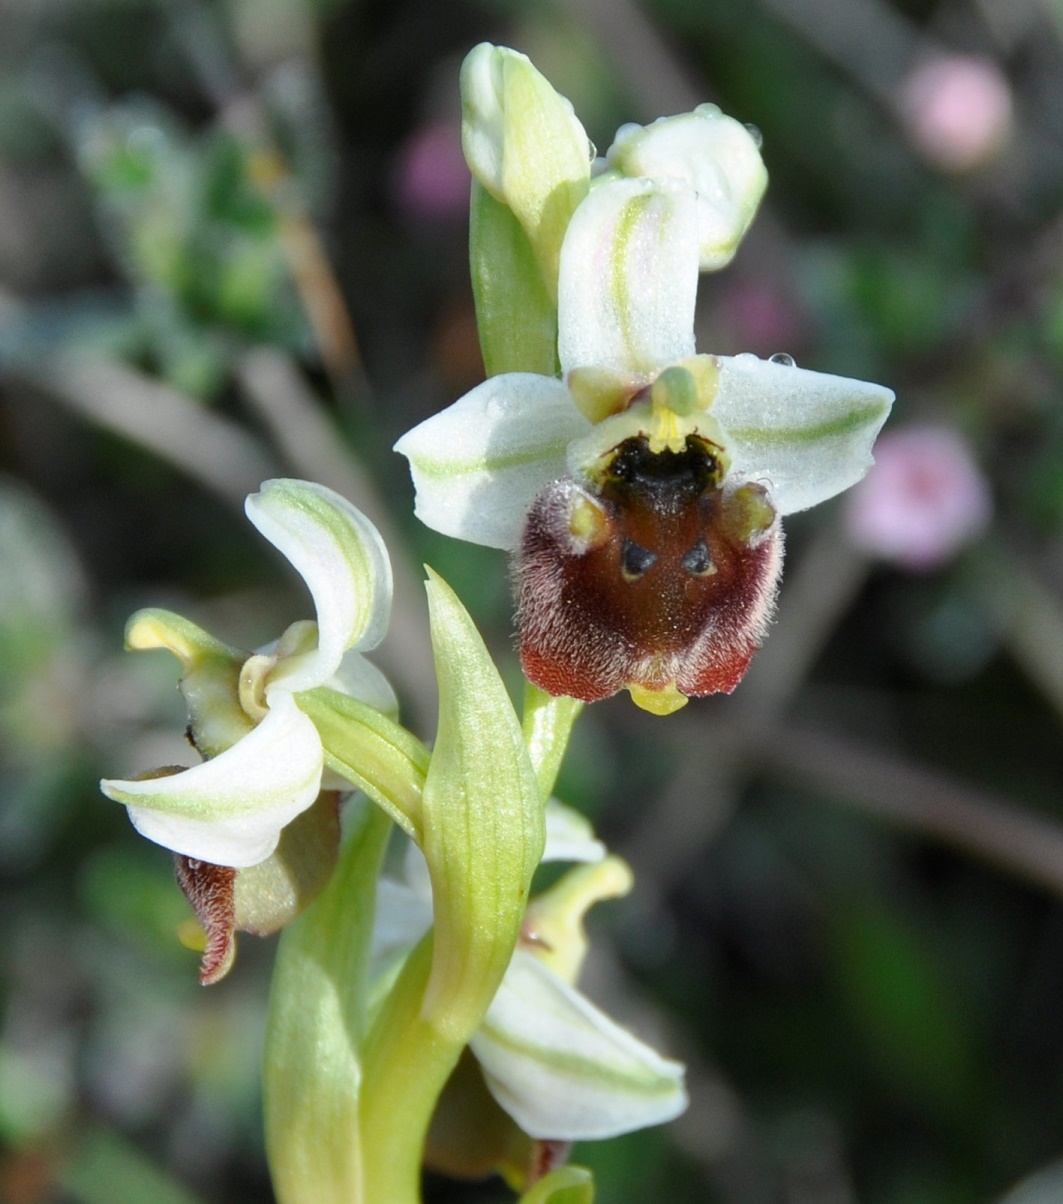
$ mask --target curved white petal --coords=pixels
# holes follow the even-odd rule
[[[553,797],[546,803],[545,814],[546,841],[542,861],[597,862],[605,858],[606,850],[604,844],[595,838],[592,826],[583,814],[563,804]]]
[[[562,381],[530,373],[507,373],[488,380],[447,408],[406,433],[394,448],[409,459],[416,492],[416,514],[426,525],[445,534],[487,546],[512,549],[518,542],[526,513],[537,493],[555,478],[565,474],[565,450],[570,441],[587,433],[591,426],[573,404]]]
[[[244,507],[251,522],[301,573],[315,601],[318,626],[317,650],[281,663],[270,680],[270,691],[282,682],[284,690],[295,692],[319,686],[336,671],[346,650],[355,646],[365,651],[381,641],[388,623],[392,591],[391,566],[385,546],[377,530],[361,512],[339,494],[319,484],[304,481],[280,479],[264,482],[260,492],[249,496]]]
[[[661,119],[646,127],[630,125],[621,128],[607,154],[608,163],[626,175],[657,179],[674,178],[686,181],[696,191],[700,250],[700,266],[703,271],[719,269],[729,262],[751,222],[768,183],[757,141],[746,126],[722,113],[716,105],[705,104],[686,114]]]
[[[291,695],[279,693],[262,722],[230,749],[211,760],[175,775],[140,781],[105,780],[100,786],[106,796],[127,806],[132,823],[143,836],[180,854],[219,865],[241,868],[257,864],[274,851],[282,828],[313,803],[319,792],[323,761],[321,741],[312,722],[300,711]]]
[[[619,179],[599,184],[578,207],[567,229],[561,253],[558,306],[558,352],[563,371],[586,366],[614,369],[646,376],[664,365],[694,355],[693,325],[699,262],[696,199],[690,185],[672,180]]]
[[[482,1067],[492,1095],[526,1133],[537,1139],[585,1140],[607,1138],[672,1119],[686,1107],[682,1064],[663,1058],[618,1025],[528,953],[518,950],[471,1046]]]
[[[350,650],[344,656],[338,669],[324,684],[364,703],[392,718],[397,719],[399,710],[397,697],[387,677],[371,662],[356,650]]]
[[[889,412],[895,394],[878,384],[810,371],[748,355],[733,357],[717,357],[720,366],[719,389],[710,411],[725,431],[726,448],[731,457],[731,471],[739,475],[771,482],[775,507],[783,515],[810,508],[860,481],[873,462],[871,447]]]

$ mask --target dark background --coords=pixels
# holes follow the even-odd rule
[[[348,493],[383,526],[400,572],[395,625],[378,658],[399,684],[408,724],[430,737],[435,696],[417,576],[428,561],[460,591],[517,689],[507,569],[501,554],[444,540],[414,522],[406,467],[389,447],[406,430],[481,378],[466,263],[466,181],[457,151],[457,73],[464,52],[483,38],[521,48],[572,102],[602,151],[618,125],[713,102],[761,131],[772,184],[760,216],[731,268],[702,282],[699,350],[793,354],[803,366],[887,383],[899,395],[890,429],[946,427],[989,487],[993,519],[919,570],[858,550],[845,498],[791,519],[777,625],[740,691],[657,720],[618,697],[582,717],[558,789],[635,868],[634,895],[597,909],[587,992],[690,1066],[691,1111],[668,1127],[577,1150],[609,1204],[651,1199],[739,1204],[1048,1204],[1063,1198],[1063,740],[1063,9],[1051,0],[698,0],[433,3],[428,0],[7,0],[0,13],[0,1200],[118,1204],[271,1201],[260,1136],[258,1065],[272,943],[244,938],[235,972],[209,992],[195,985],[196,958],[175,937],[188,915],[164,851],[135,838],[122,811],[96,793],[97,778],[187,759],[172,660],[121,652],[125,616],[147,603],[178,608],[230,642],[253,648],[308,611],[298,583],[242,517],[242,497],[268,474],[312,476]],[[926,80],[957,87],[959,115],[938,138]],[[498,1183],[473,1188],[431,1180],[430,1200],[507,1200]],[[885,487],[878,505],[903,509],[911,498]],[[967,496],[934,457],[946,496]]]

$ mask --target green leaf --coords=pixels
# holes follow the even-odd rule
[[[174,1181],[161,1169],[147,1159],[123,1137],[111,1129],[97,1127],[85,1135],[69,1164],[61,1172],[62,1185],[79,1204],[139,1204],[148,1199],[155,1204],[198,1204],[200,1198]]]
[[[421,797],[431,756],[424,744],[404,728],[374,708],[338,691],[322,687],[297,696],[299,706],[313,722],[322,740],[326,765],[364,792],[379,806],[414,840],[421,842]]]

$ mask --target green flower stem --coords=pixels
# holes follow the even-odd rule
[[[432,970],[433,952],[432,934],[428,934],[410,955],[364,1048],[362,1107],[360,1129],[363,1157],[364,1204],[387,1200],[389,1204],[416,1204],[420,1199],[421,1167],[425,1138],[440,1092],[456,1065],[464,1045],[424,1018],[422,1007]]]
[[[522,728],[529,755],[544,803],[552,794],[558,773],[566,751],[575,721],[585,705],[573,698],[552,696],[529,682],[525,689]]]
[[[430,758],[427,748],[411,733],[373,708],[351,697],[327,688],[319,688],[298,695],[298,704],[314,723],[321,737],[327,766],[363,791],[395,821],[411,838],[422,843],[422,795]]]
[[[286,928],[280,941],[271,992],[264,1062],[265,1123],[268,1155],[278,1204],[367,1204],[390,1197],[364,1194],[363,1142],[359,1138],[359,1103],[361,1083],[361,1047],[366,1031],[367,984],[377,877],[391,825],[386,813],[373,806],[365,806],[341,852],[340,861],[327,887],[303,915]]]

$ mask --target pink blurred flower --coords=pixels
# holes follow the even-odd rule
[[[418,128],[406,141],[399,152],[395,170],[395,197],[399,207],[406,216],[417,220],[444,221],[465,217],[468,212],[471,178],[462,153],[460,125],[455,121],[432,121]]]
[[[721,319],[729,324],[734,334],[736,345],[769,354],[781,348],[789,349],[801,342],[803,337],[802,321],[794,305],[785,293],[771,282],[755,280],[734,282],[723,299]]]
[[[912,142],[931,163],[945,171],[963,172],[984,164],[1002,147],[1011,129],[1013,113],[1011,88],[1004,74],[994,61],[981,57],[957,55],[947,56],[940,55],[929,59],[914,68],[901,87],[900,108]]]
[[[867,476],[849,495],[846,516],[849,538],[862,551],[912,570],[926,571],[938,568],[986,528],[993,509],[989,489],[964,440],[952,428],[924,426],[886,433],[876,442],[876,463]]]

